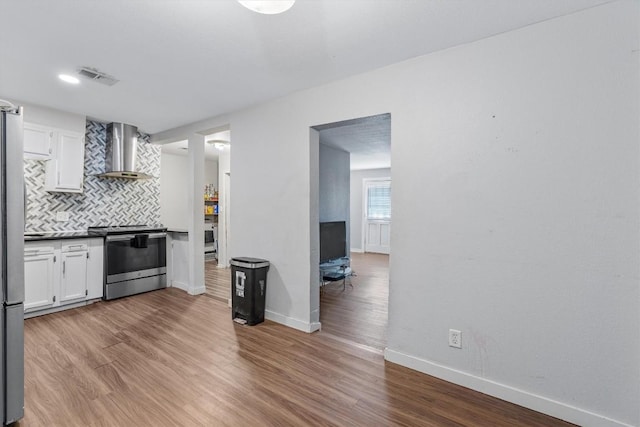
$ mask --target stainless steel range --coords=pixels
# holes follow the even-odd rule
[[[105,236],[105,250],[104,299],[109,300],[162,288],[166,288],[166,233],[167,229],[161,226],[137,225],[128,225],[125,226],[89,227],[88,234]]]

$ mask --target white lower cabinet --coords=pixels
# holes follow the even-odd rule
[[[103,297],[103,288],[104,272],[103,268],[104,256],[104,240],[101,238],[96,238],[92,239],[89,239],[89,256],[87,264],[87,300],[91,300],[101,298]]]
[[[86,299],[87,293],[87,278],[88,246],[85,244],[78,244],[76,248],[68,249],[69,245],[63,245],[61,256],[62,265],[62,269],[60,285],[60,303],[74,302]]]
[[[24,304],[25,312],[39,310],[53,307],[54,303],[54,288],[56,259],[53,246],[33,245],[25,244],[25,299]]]
[[[25,243],[25,313],[51,309],[102,297],[103,239],[70,239],[65,240],[31,241]]]

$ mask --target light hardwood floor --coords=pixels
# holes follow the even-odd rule
[[[343,290],[342,282],[334,282],[326,286],[320,297],[320,318],[323,332],[334,335],[343,339],[382,351],[386,345],[386,332],[388,312],[389,276],[389,255],[366,253],[351,253],[351,266],[356,276],[350,279],[352,286],[347,285]]]
[[[25,417],[18,426],[255,426],[259,425],[278,426],[334,425],[339,426],[561,426],[566,423],[384,361],[381,354],[327,333],[306,334],[269,321],[252,327],[235,324],[225,303],[206,296],[190,296],[179,290],[170,288],[31,319],[25,320]]]
[[[231,268],[218,268],[217,261],[213,260],[205,261],[205,286],[207,295],[226,303],[230,297],[231,279]]]

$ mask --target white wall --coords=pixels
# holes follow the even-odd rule
[[[228,147],[219,155],[218,170],[219,196],[218,235],[218,267],[228,267],[232,256],[228,249],[227,236],[231,236],[231,224],[230,217],[231,211],[230,206],[231,195],[229,189],[231,177],[230,172],[230,159],[231,153]],[[234,256],[243,256],[236,254]]]
[[[169,246],[167,257],[167,277],[169,281],[169,286],[175,287],[183,290],[189,292],[189,268],[188,251],[189,241],[187,232],[168,232],[167,243]]]
[[[204,151],[205,139],[203,134],[194,133],[188,136],[188,160],[189,166],[188,181],[186,191],[188,195],[187,205],[188,221],[188,255],[189,287],[187,292],[192,295],[202,294],[206,291],[204,275],[204,200],[203,196],[204,184]]]
[[[351,229],[350,233],[351,251],[360,252],[364,252],[363,240],[362,236],[364,215],[363,210],[364,198],[364,190],[363,181],[366,179],[391,178],[391,168],[382,168],[380,169],[355,170],[350,172],[350,215]]]
[[[312,277],[310,210],[314,205],[312,155],[309,126],[389,112],[392,118],[393,213],[389,324],[386,358],[583,425],[640,425],[640,303],[638,262],[640,258],[639,105],[639,5],[635,0],[622,0],[301,92],[226,116],[234,133],[232,254],[259,256],[273,262],[268,276],[267,305],[271,318],[301,329],[310,328],[314,314]],[[463,349],[447,347],[447,329],[461,329]],[[219,125],[216,118],[197,126]]]
[[[86,132],[86,116],[62,111],[50,108],[22,102],[18,100],[11,100],[14,104],[19,105],[24,107],[24,122],[49,126],[59,129],[63,129],[73,131],[84,135]],[[0,99],[6,99],[1,96]]]
[[[186,230],[188,227],[188,211],[187,207],[189,166],[189,161],[187,156],[168,154],[163,152],[161,156],[160,179],[160,198],[161,220],[162,224],[170,228]],[[205,161],[204,169],[205,177],[205,184],[213,183],[218,188],[218,161]]]
[[[162,153],[161,156],[160,179],[160,200],[161,218],[162,224],[171,229],[182,229],[186,230],[188,227],[187,194],[188,182],[188,157]]]
[[[346,232],[347,248],[350,248],[350,236],[349,232],[350,226],[350,172],[349,168],[350,164],[350,155],[348,152],[331,147],[321,143],[319,147],[319,222],[340,221],[345,221],[346,225]]]
[[[219,181],[218,174],[219,173],[218,168],[218,161],[206,160],[204,167],[204,179],[205,185],[213,184],[215,188],[219,191],[219,187],[218,182]]]

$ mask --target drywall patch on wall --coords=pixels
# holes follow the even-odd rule
[[[26,231],[52,231],[83,230],[90,226],[99,225],[152,224],[160,222],[159,196],[160,192],[160,147],[149,143],[149,135],[138,133],[137,163],[139,171],[149,174],[156,178],[144,180],[137,180],[102,178],[95,176],[105,170],[106,124],[87,120],[86,127],[85,148],[84,192],[79,194],[46,192],[44,188],[45,176],[45,161],[25,159],[25,178],[27,193],[27,208]],[[59,211],[69,212],[69,221],[57,222],[55,214]]]

